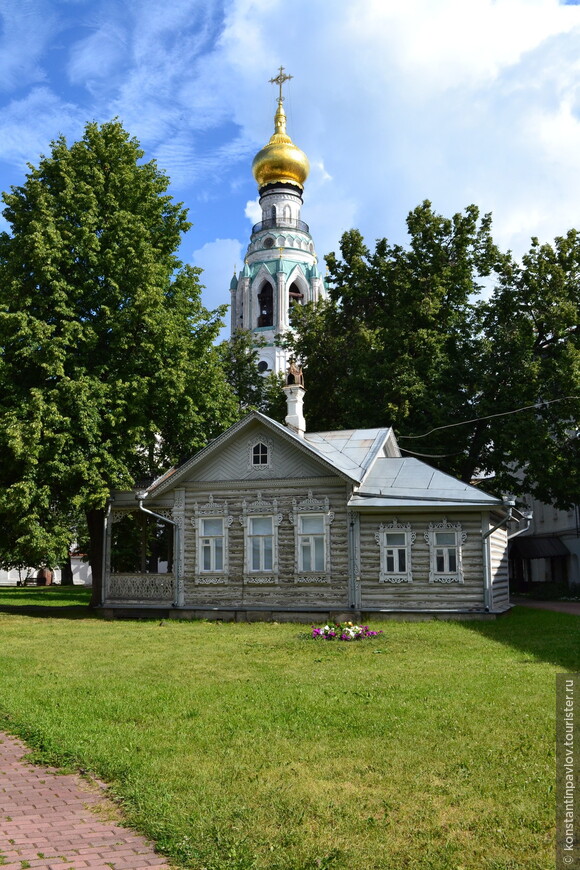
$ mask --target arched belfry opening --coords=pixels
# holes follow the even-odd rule
[[[303,304],[304,300],[304,295],[301,290],[299,286],[295,281],[290,286],[288,291],[289,305],[289,311],[293,308],[294,305],[299,304]]]
[[[258,294],[258,302],[259,312],[257,322],[257,328],[273,326],[274,310],[274,306],[273,287],[267,280],[262,286]]]

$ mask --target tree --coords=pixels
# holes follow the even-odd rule
[[[327,256],[330,276],[330,299],[325,304],[294,309],[295,337],[288,340],[295,353],[303,359],[309,388],[308,413],[316,428],[393,425],[403,447],[467,481],[478,471],[496,476],[492,486],[528,492],[566,507],[578,498],[578,439],[572,437],[580,406],[578,400],[563,400],[563,396],[580,395],[578,334],[580,253],[576,232],[548,247],[535,243],[519,267],[510,255],[500,252],[491,235],[491,216],[480,217],[475,205],[449,219],[436,215],[427,201],[408,215],[409,244],[406,248],[379,239],[372,254],[356,229],[343,235],[340,257]],[[497,286],[489,300],[477,298],[492,282]],[[507,414],[525,404],[539,407],[526,413]],[[555,399],[562,400],[546,406],[538,403]],[[449,428],[470,419],[477,422]],[[507,416],[486,419],[499,412]]]
[[[87,124],[82,139],[69,147],[62,136],[52,144],[50,155],[31,168],[23,185],[4,195],[4,215],[12,230],[0,235],[0,445],[4,459],[0,482],[0,520],[17,533],[22,547],[44,546],[51,559],[68,548],[75,515],[85,512],[89,531],[94,603],[99,603],[101,577],[100,562],[104,509],[111,489],[131,487],[136,479],[151,478],[216,435],[235,419],[237,407],[213,342],[218,333],[223,309],[208,313],[201,304],[198,270],[182,265],[176,254],[183,232],[189,228],[184,208],[167,194],[169,181],[153,161],[144,163],[141,147],[116,120],[101,125]]]
[[[240,415],[251,410],[258,410],[277,420],[282,422],[287,412],[285,396],[282,390],[283,376],[271,372],[266,375],[261,374],[258,367],[259,357],[258,347],[264,346],[265,342],[247,330],[237,329],[229,340],[222,342],[219,349],[226,377],[238,400],[238,408]]]

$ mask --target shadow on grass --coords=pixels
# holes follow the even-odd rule
[[[572,615],[544,610],[534,610],[522,607],[515,607],[510,613],[493,622],[480,622],[472,621],[463,623],[464,628],[485,637],[508,646],[536,659],[553,664],[567,672],[580,672],[580,616]]]
[[[102,618],[99,613],[92,610],[89,605],[91,590],[83,587],[75,587],[50,586],[46,587],[0,587],[0,613],[28,616],[42,618],[64,618],[73,619]]]

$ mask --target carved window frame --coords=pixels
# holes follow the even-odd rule
[[[196,585],[223,585],[228,583],[229,557],[229,530],[233,522],[233,516],[229,515],[227,501],[221,502],[216,502],[211,494],[207,503],[203,504],[194,503],[194,515],[191,519],[191,523],[195,531],[194,581]],[[202,568],[202,539],[209,537],[203,533],[203,524],[202,519],[220,518],[223,522],[223,569],[206,571]]]
[[[413,582],[412,569],[412,548],[417,536],[410,523],[399,523],[396,517],[389,523],[380,525],[378,530],[375,534],[375,539],[379,547],[380,568],[379,573],[379,582],[398,584]],[[395,570],[389,572],[387,564],[388,549],[405,549],[405,571]],[[403,545],[389,545],[386,538],[390,534],[401,534],[405,537]]]
[[[318,499],[313,496],[312,490],[308,490],[307,497],[299,502],[296,498],[292,499],[292,510],[288,517],[294,528],[295,553],[294,560],[294,582],[298,584],[315,584],[330,583],[331,577],[331,526],[334,520],[335,513],[329,509],[329,498]],[[309,536],[301,532],[302,517],[321,515],[323,519],[324,553],[324,571],[306,571],[302,569],[301,544],[304,537]]]
[[[256,500],[248,503],[245,499],[242,503],[242,514],[240,521],[244,531],[244,562],[243,569],[244,583],[252,585],[269,585],[278,583],[279,567],[278,530],[284,516],[278,512],[278,504],[275,498],[270,501],[263,499],[262,492],[258,491]],[[268,518],[272,520],[272,568],[267,570],[253,570],[251,564],[251,548],[253,537],[250,532],[250,518]]]
[[[256,438],[248,440],[247,444],[248,448],[248,460],[247,465],[249,470],[259,473],[272,470],[273,464],[273,443],[271,439],[266,437],[256,437]],[[262,445],[266,448],[267,454],[267,462],[259,464],[254,464],[254,449],[260,445]]]
[[[467,533],[463,531],[461,522],[452,523],[448,522],[445,516],[439,523],[430,523],[428,529],[424,534],[424,539],[429,546],[430,554],[430,565],[429,582],[447,585],[456,583],[463,584],[464,579],[462,553],[462,549],[467,537]],[[456,571],[437,571],[437,549],[449,549],[450,546],[456,549]],[[454,544],[450,545],[437,544],[437,533],[454,534]]]

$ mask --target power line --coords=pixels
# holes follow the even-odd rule
[[[573,399],[580,399],[580,396],[568,396],[546,401],[541,401],[531,405],[526,406],[506,412],[502,412],[482,417],[474,418],[469,420],[433,428],[423,435],[407,436],[399,435],[397,440],[404,439],[408,440],[424,438],[437,431],[469,424],[490,419],[514,414],[531,409],[538,409],[553,403]],[[447,454],[450,455],[458,455],[456,454]]]
[[[461,451],[449,454],[428,454],[420,453],[413,451],[409,450],[399,446],[399,448],[402,452],[407,453],[411,455],[420,457],[425,458],[447,458],[455,456],[461,455]]]

